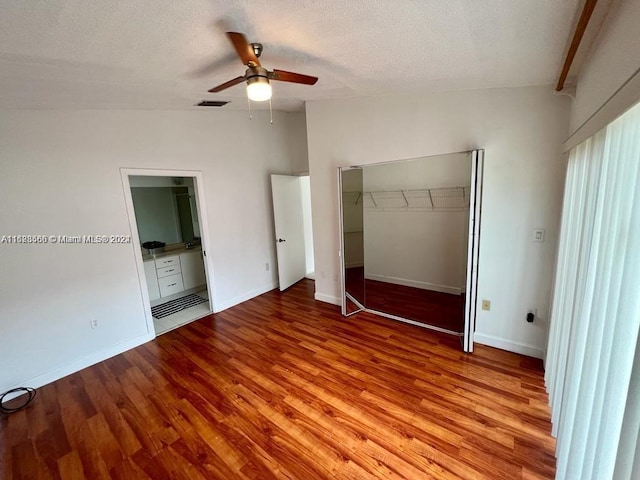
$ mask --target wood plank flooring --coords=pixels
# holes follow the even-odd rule
[[[303,281],[285,292],[274,291],[171,332],[141,346],[41,388],[33,404],[23,411],[0,417],[0,478],[5,479],[317,479],[552,479],[555,473],[554,440],[550,435],[549,411],[539,361],[478,345],[474,355],[462,354],[457,338],[366,314],[342,318],[337,307],[313,301],[313,281]]]
[[[464,332],[464,295],[456,295],[394,284],[367,279],[365,283],[366,293],[366,308],[387,313],[429,325],[435,326],[459,333]]]
[[[464,304],[465,296],[450,294],[378,281],[364,278],[364,267],[347,268],[345,278],[347,291],[351,294],[367,308],[412,320],[429,325],[446,329],[455,332],[462,333],[464,328]]]

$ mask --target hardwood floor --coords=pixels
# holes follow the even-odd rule
[[[387,313],[429,325],[435,326],[459,333],[464,332],[464,295],[456,295],[399,285],[367,279],[365,284],[366,294],[366,304],[367,308]]]
[[[375,310],[412,320],[425,324],[442,328],[455,332],[462,333],[464,329],[464,306],[465,296],[443,293],[419,288],[411,287],[373,280],[364,278],[364,267],[353,267],[346,269],[345,280],[347,292],[351,293],[360,303],[370,310]]]
[[[549,412],[540,361],[478,345],[474,355],[461,353],[457,338],[366,314],[342,318],[337,307],[313,301],[313,281],[303,281],[285,292],[272,291],[248,302],[174,330],[144,345],[41,388],[33,404],[23,411],[0,417],[0,478],[7,479],[300,479],[514,479],[553,478],[555,473],[554,440],[550,435]]]

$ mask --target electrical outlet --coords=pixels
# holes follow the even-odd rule
[[[482,310],[489,311],[490,311],[491,305],[491,301],[489,300],[482,300]]]
[[[268,271],[270,270],[270,264],[271,263],[267,262],[265,264],[265,270]]]
[[[90,322],[91,328],[94,329],[99,327],[100,325],[98,319],[91,319]]]

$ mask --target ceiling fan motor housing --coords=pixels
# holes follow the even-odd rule
[[[245,77],[248,84],[259,82],[261,77],[268,79],[268,72],[265,68],[258,66],[252,66],[247,69],[245,73]]]

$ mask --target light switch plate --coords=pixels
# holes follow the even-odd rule
[[[543,229],[534,229],[533,232],[533,241],[536,242],[544,242],[545,234],[545,230]]]
[[[491,305],[491,301],[489,300],[482,300],[482,310],[489,311],[490,311]]]

